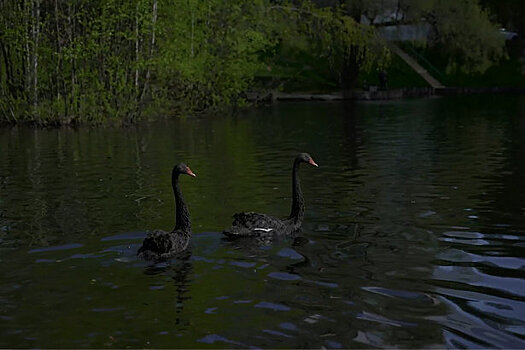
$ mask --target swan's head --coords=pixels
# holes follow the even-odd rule
[[[196,176],[188,166],[184,163],[180,163],[176,165],[173,170],[174,174],[186,174],[194,177]]]
[[[318,166],[314,161],[312,157],[307,153],[300,153],[297,157],[296,159],[301,162],[307,163],[313,166],[318,167]]]

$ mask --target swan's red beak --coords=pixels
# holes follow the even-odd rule
[[[196,177],[196,173],[195,175],[189,167],[187,167],[186,174],[187,174],[193,177]]]
[[[318,167],[318,163],[317,165],[311,157],[309,160],[309,164],[314,165],[312,166]]]

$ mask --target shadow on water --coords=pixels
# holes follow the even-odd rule
[[[525,258],[525,182],[521,181],[525,166],[521,156],[525,151],[525,103],[523,97],[488,96],[353,103],[297,103],[277,104],[229,117],[173,120],[123,129],[38,130],[22,128],[0,129],[0,347],[116,348],[275,347],[300,348],[430,348],[525,348]],[[226,242],[217,231],[230,225],[232,213],[249,210],[280,216],[290,211],[290,162],[299,151],[308,151],[321,167],[299,173],[307,208],[302,230],[296,237],[269,242],[252,240]],[[186,162],[200,177],[180,184],[191,213],[194,234],[189,252],[163,264],[153,264],[137,259],[136,252],[147,230],[173,227],[174,205],[170,182],[171,167],[180,160]]]

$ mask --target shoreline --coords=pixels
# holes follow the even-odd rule
[[[471,94],[525,94],[525,87],[484,87],[480,88],[464,87],[449,87],[439,88],[426,87],[422,88],[405,88],[385,90],[369,89],[371,90],[361,90],[341,91],[330,93],[308,93],[298,92],[294,93],[272,92],[261,93],[259,92],[250,92],[246,93],[246,99],[251,102],[262,103],[266,102],[287,101],[332,101],[355,100],[387,100],[409,98],[419,97],[442,96],[464,95]]]
[[[302,92],[288,93],[271,91],[263,92],[246,92],[243,97],[253,105],[244,107],[249,108],[255,107],[259,104],[265,104],[278,102],[307,101],[329,102],[340,101],[371,101],[396,100],[410,98],[423,98],[437,96],[456,96],[490,94],[494,94],[525,95],[525,87],[484,87],[480,88],[464,87],[454,87],[434,88],[430,87],[418,88],[405,88],[385,90],[378,90],[374,87],[369,90],[338,91],[330,93],[308,93]],[[19,126],[27,126],[39,128],[55,128],[66,127],[75,128],[84,126],[91,127],[95,127],[100,126],[105,127],[109,126],[128,127],[134,126],[141,122],[115,122],[89,123],[66,120],[59,119],[44,123],[33,120],[13,121],[0,120],[0,128]]]

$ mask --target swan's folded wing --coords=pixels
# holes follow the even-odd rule
[[[138,253],[139,256],[144,255],[150,255],[154,252],[163,252],[171,250],[171,242],[169,239],[169,233],[161,230],[155,230],[154,232],[149,232],[145,238],[141,247],[139,248]]]
[[[224,234],[231,237],[248,236],[276,233],[284,228],[282,221],[274,217],[264,214],[252,212],[243,212],[232,215],[234,219],[231,228],[223,231]]]
[[[161,260],[170,258],[176,254],[185,251],[189,245],[190,235],[188,232],[178,231],[169,232],[158,230],[148,233],[137,253],[139,257],[148,260]]]

